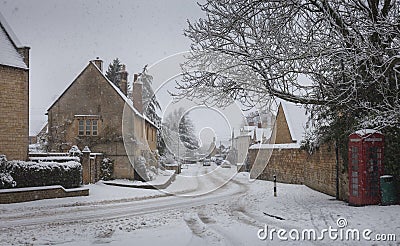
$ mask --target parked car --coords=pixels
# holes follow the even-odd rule
[[[223,168],[231,168],[231,163],[227,160],[223,160],[221,166]]]
[[[204,159],[203,162],[203,166],[211,166],[211,160],[209,159]]]
[[[216,165],[221,165],[223,161],[224,160],[220,157],[218,157],[218,159],[217,157],[215,161]]]

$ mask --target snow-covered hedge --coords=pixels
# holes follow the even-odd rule
[[[9,188],[14,188],[16,186],[16,182],[13,179],[9,173],[1,173],[0,171],[0,189]]]
[[[7,160],[5,155],[0,155],[0,189],[8,188],[12,188],[16,186],[16,183],[11,176],[9,172],[6,168]]]
[[[60,185],[66,188],[73,188],[81,185],[81,178],[82,168],[80,163],[72,161],[62,163],[50,162],[41,162],[9,161],[2,161],[0,164],[0,173],[3,173],[3,181],[8,179],[11,175],[12,181],[8,180],[8,182],[15,182],[17,188],[26,187],[56,185]],[[12,188],[5,186],[2,188]]]

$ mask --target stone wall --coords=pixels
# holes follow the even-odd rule
[[[27,70],[0,65],[0,154],[5,154],[9,160],[26,160],[28,155],[29,131],[29,70]]]
[[[323,145],[311,155],[307,151],[296,148],[288,149],[289,148],[275,149],[249,149],[249,158],[250,168],[254,167],[251,173],[252,178],[256,178],[264,180],[273,180],[273,175],[276,175],[278,182],[297,184],[304,184],[315,190],[334,196],[336,195],[336,156],[334,147],[331,145]],[[342,161],[339,165],[340,188],[339,192],[341,200],[346,200],[348,196],[348,192],[346,189],[346,185]],[[257,168],[264,168],[261,170],[257,170]]]
[[[80,188],[70,189],[65,189],[61,186],[57,185],[55,186],[33,187],[26,188],[6,189],[0,190],[0,204],[5,204],[23,202],[38,200],[47,199],[68,197],[79,196],[89,196],[89,189]]]

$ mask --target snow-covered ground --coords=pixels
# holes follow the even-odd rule
[[[0,206],[0,245],[91,245],[96,244],[119,245],[295,245],[303,244],[308,245],[400,245],[400,224],[397,219],[400,214],[400,206],[378,206],[352,207],[327,195],[312,190],[301,185],[278,184],[278,197],[273,197],[273,183],[266,181],[249,181],[248,173],[239,173],[230,181],[226,183],[235,173],[235,168],[204,167],[200,165],[188,165],[166,191],[138,189],[105,185],[101,183],[89,185],[91,196],[38,201]],[[378,234],[395,234],[397,241],[386,242],[378,241],[367,241],[361,236],[360,240],[346,240],[346,231],[357,229],[361,233],[368,229],[367,234],[372,240]],[[302,232],[316,231],[317,240],[302,240]],[[264,240],[258,239],[266,236],[264,229],[267,225],[268,237]],[[293,240],[296,236],[299,231],[299,240]],[[323,235],[325,240],[317,239]],[[338,239],[330,239],[336,235]]]

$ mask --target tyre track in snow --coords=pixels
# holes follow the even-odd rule
[[[47,211],[48,214],[40,214],[39,210],[37,214],[22,218],[0,218],[0,229],[5,229],[14,227],[31,226],[56,223],[58,224],[67,223],[78,223],[83,221],[87,222],[100,220],[115,219],[127,217],[131,217],[171,210],[179,208],[184,208],[197,207],[202,205],[214,203],[225,200],[229,200],[234,196],[244,193],[246,190],[245,185],[237,181],[229,182],[222,187],[210,193],[194,197],[174,197],[174,196],[138,201],[129,202],[114,204],[109,204],[105,206],[100,205],[95,207],[80,207],[76,209],[67,208],[63,211],[59,213],[54,213]],[[217,180],[221,178],[214,175],[209,175],[211,180]],[[204,181],[200,181],[202,186],[208,185]]]
[[[203,210],[203,212],[196,213],[198,217],[206,227],[211,229],[213,231],[221,236],[225,242],[226,245],[230,245],[235,246],[242,245],[237,242],[240,242],[240,238],[236,237],[232,232],[229,232],[225,230],[220,226],[218,225],[218,221],[217,221],[211,217],[209,217]]]
[[[195,235],[205,240],[210,244],[216,243],[221,244],[237,246],[237,245],[243,245],[239,243],[241,239],[236,237],[235,235],[227,231],[222,227],[218,225],[218,221],[215,220],[212,215],[207,213],[205,209],[200,212],[185,215],[184,220],[186,224],[192,232]],[[238,181],[233,178],[226,182],[228,177],[220,174],[222,169],[217,169],[206,174],[209,175],[209,181],[213,182],[215,186],[220,187],[220,189],[226,189],[226,187],[229,183],[237,185],[244,193],[249,190],[248,186],[244,183]],[[209,169],[205,169],[203,173],[204,173]]]

